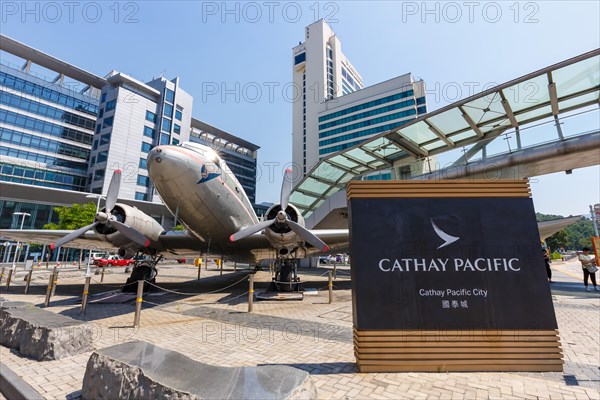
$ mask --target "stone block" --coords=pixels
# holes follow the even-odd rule
[[[40,361],[54,360],[86,352],[93,350],[93,332],[88,326],[77,320],[36,307],[32,303],[18,302],[3,302],[0,306],[0,344],[17,350],[24,356]]]
[[[305,371],[288,366],[276,365],[249,367],[218,367],[195,361],[180,353],[162,348],[145,342],[138,341],[126,343],[95,351],[88,361],[83,383],[82,399],[140,399],[163,398],[194,400],[199,399],[291,399],[312,399],[316,397],[316,389],[309,374]]]

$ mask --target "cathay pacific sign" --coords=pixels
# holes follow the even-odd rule
[[[520,329],[534,325],[546,329],[556,329],[556,324],[540,246],[540,239],[531,198],[476,197],[458,198],[351,198],[349,202],[351,230],[352,275],[355,327],[366,330],[404,329],[408,326],[420,329]],[[530,312],[535,304],[535,316]]]

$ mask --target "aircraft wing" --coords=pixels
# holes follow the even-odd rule
[[[2,229],[0,232],[0,240],[12,240],[16,241],[42,244],[49,245],[61,238],[72,232],[72,230],[47,230],[25,229],[21,230],[11,229]],[[91,229],[82,236],[70,242],[68,247],[72,248],[95,249],[107,251],[114,250],[115,246],[104,240]]]

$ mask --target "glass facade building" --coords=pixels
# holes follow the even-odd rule
[[[0,64],[0,180],[69,190],[82,191],[86,189],[86,176],[98,109],[99,99],[91,96],[74,91],[9,65]]]
[[[425,90],[423,81],[415,81],[409,73],[396,78],[347,94],[339,98],[334,102],[328,101],[323,103],[317,117],[318,121],[318,151],[320,159],[330,154],[350,148],[373,136],[398,127],[416,118],[421,114],[426,113],[426,107]]]

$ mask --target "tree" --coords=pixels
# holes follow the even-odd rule
[[[71,206],[56,207],[53,209],[59,216],[59,224],[52,223],[44,225],[44,229],[58,230],[56,229],[65,230],[74,230],[93,223],[96,213],[96,205],[92,202],[85,204],[74,204]]]
[[[568,244],[568,237],[567,233],[565,229],[560,231],[549,237],[545,240],[548,247],[554,251],[555,251],[561,248],[566,248]]]

